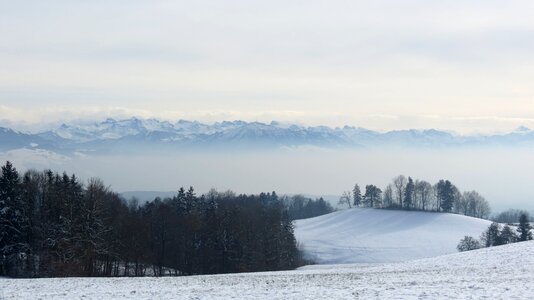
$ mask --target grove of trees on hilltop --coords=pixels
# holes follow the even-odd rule
[[[443,212],[447,212],[487,219],[490,215],[491,211],[489,203],[477,191],[467,191],[462,193],[457,187],[448,180],[441,180],[434,184],[425,181],[401,175],[394,178],[391,184],[388,184],[383,190],[376,186],[371,184],[365,186],[365,191],[361,190],[359,185],[355,184],[351,191],[344,191],[338,204],[350,207],[363,207],[414,210]]]

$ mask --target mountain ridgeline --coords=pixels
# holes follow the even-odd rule
[[[181,188],[173,198],[159,199],[140,205],[134,201],[126,202],[97,179],[91,179],[84,186],[75,175],[59,174],[48,170],[41,172],[31,170],[21,174],[7,161],[0,176],[0,276],[30,277],[85,276],[146,276],[206,274],[293,269],[301,264],[301,257],[293,232],[293,225],[284,202],[274,192],[255,195],[237,195],[230,191],[221,193],[214,190],[202,195],[197,195],[192,187],[187,190]]]
[[[0,128],[0,152],[21,148],[36,148],[65,153],[77,152],[108,153],[157,150],[166,149],[195,149],[216,146],[220,148],[241,148],[245,147],[262,149],[282,147],[311,146],[334,148],[359,148],[388,146],[431,147],[494,146],[534,146],[534,131],[522,126],[511,133],[492,135],[461,136],[449,132],[432,129],[424,130],[397,130],[383,133],[362,128],[346,126],[333,128],[325,126],[305,126],[275,122],[268,123],[235,121],[227,121],[210,124],[181,120],[174,123],[152,119],[131,118],[122,120],[108,119],[101,122],[64,124],[52,130],[33,133],[23,133],[7,128]]]

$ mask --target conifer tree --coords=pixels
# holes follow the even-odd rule
[[[520,216],[519,221],[519,225],[517,231],[518,231],[520,235],[519,237],[519,241],[523,241],[532,240],[533,238],[532,233],[531,231],[532,227],[529,222],[528,217],[528,215],[524,213],[523,212]]]
[[[186,209],[186,210],[188,213],[195,209],[197,209],[197,199],[196,195],[192,186],[191,185],[185,195]]]
[[[406,185],[404,192],[404,202],[403,207],[408,209],[413,207],[414,197],[415,186],[413,181],[411,177],[408,177],[408,182]]]
[[[508,244],[517,242],[518,238],[518,237],[511,227],[507,225],[505,225],[501,231],[500,236],[500,240],[499,238],[500,244]]]
[[[28,241],[29,224],[21,194],[21,183],[18,172],[8,160],[5,165],[1,167],[0,184],[0,274],[5,275],[9,274],[14,275],[19,275],[18,270],[14,268],[19,264],[21,264],[22,254],[28,254],[30,249]]]
[[[369,208],[370,207],[374,207],[379,205],[380,203],[382,190],[377,187],[374,185],[367,185],[366,187],[366,191],[364,197],[365,200]]]
[[[496,246],[501,244],[500,229],[500,225],[495,222],[494,221],[482,235],[481,239],[484,244],[485,247],[489,247]]]
[[[440,206],[441,210],[445,212],[451,212],[453,206],[454,198],[454,191],[455,191],[454,187],[450,181],[448,180],[440,180],[437,185],[437,196]]]
[[[355,185],[352,192],[353,194],[353,204],[356,208],[357,207],[361,206],[362,202],[362,197],[360,188],[358,184],[355,184]]]

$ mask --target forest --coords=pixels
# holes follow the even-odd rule
[[[125,201],[98,179],[93,178],[84,184],[74,175],[56,173],[49,170],[41,171],[30,170],[21,175],[11,163],[7,162],[2,168],[0,179],[0,276],[27,277],[96,276],[148,276],[207,274],[293,269],[303,263],[293,232],[293,227],[288,208],[288,199],[282,201],[275,192],[256,195],[238,195],[230,191],[222,192],[212,190],[205,194],[197,195],[192,187],[188,189],[180,188],[173,198],[159,199],[140,205],[135,201]]]

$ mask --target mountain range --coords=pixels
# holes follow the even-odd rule
[[[79,152],[105,153],[110,152],[130,152],[169,149],[212,149],[211,147],[240,149],[247,148],[267,149],[285,147],[312,146],[330,148],[363,148],[401,146],[418,147],[457,147],[478,145],[483,146],[534,146],[534,131],[524,127],[505,134],[464,136],[434,129],[420,130],[411,129],[380,132],[358,127],[346,126],[342,127],[308,126],[281,123],[274,121],[270,123],[235,121],[226,121],[209,124],[193,121],[180,120],[174,123],[155,119],[133,118],[117,120],[109,118],[100,122],[63,124],[55,129],[39,132],[21,132],[5,127],[0,127],[0,151],[5,151],[22,148],[37,148],[66,153]]]

